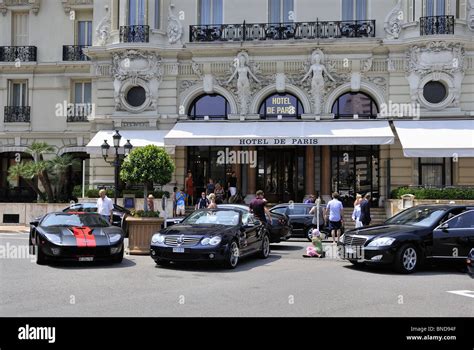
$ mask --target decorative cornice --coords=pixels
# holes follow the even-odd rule
[[[78,7],[83,7],[88,5],[92,6],[93,4],[93,0],[61,0],[64,10],[66,14],[69,14],[71,10],[73,10]]]
[[[39,12],[40,8],[41,0],[0,0],[0,11],[4,16],[7,12],[10,7],[15,8],[13,7],[22,6],[27,6],[35,15]]]

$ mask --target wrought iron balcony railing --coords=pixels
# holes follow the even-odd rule
[[[35,62],[37,59],[37,47],[33,46],[2,46],[0,49],[0,62],[14,62],[18,60],[22,62]]]
[[[375,37],[375,20],[333,21],[318,21],[312,22],[271,23],[261,23],[253,24],[244,22],[240,24],[206,25],[190,25],[190,42],[236,41],[278,40],[301,39],[321,39],[346,38]]]
[[[92,115],[93,109],[92,104],[90,103],[78,103],[68,108],[67,113],[67,122],[89,122],[88,118]]]
[[[30,106],[5,106],[4,109],[4,122],[8,123],[9,122],[22,122],[29,123],[30,121]]]
[[[83,49],[88,47],[89,46],[79,45],[63,45],[63,61],[88,61],[91,59],[86,55],[84,54]]]
[[[448,34],[454,34],[454,27],[455,21],[454,16],[450,15],[443,16],[438,16],[420,17],[420,35],[423,36],[427,35]]]
[[[141,43],[149,42],[149,25],[131,25],[129,26],[121,26],[119,36],[120,34],[120,42],[122,43],[143,42]]]

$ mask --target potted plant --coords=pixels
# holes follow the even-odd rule
[[[162,186],[171,181],[175,166],[170,156],[166,153],[165,149],[154,145],[147,146],[134,149],[125,159],[122,165],[120,174],[122,181],[132,184],[142,184],[144,188],[143,194],[144,198],[144,210],[134,212],[131,217],[126,218],[129,232],[129,246],[130,254],[148,254],[152,235],[161,228],[163,219],[159,217],[159,213],[154,213],[148,212],[146,201],[148,194],[147,190],[149,185],[157,184]]]

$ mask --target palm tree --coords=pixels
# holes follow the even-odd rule
[[[58,198],[60,195],[64,196],[68,194],[64,190],[67,181],[66,176],[67,172],[72,166],[76,166],[79,164],[78,160],[74,158],[72,154],[65,154],[61,156],[57,156],[51,160],[49,162],[51,169],[57,177],[58,183],[57,189],[56,193]]]
[[[49,201],[53,201],[54,196],[51,184],[48,173],[48,166],[44,159],[44,154],[50,154],[55,152],[55,147],[48,144],[44,142],[33,142],[32,145],[27,148],[26,151],[28,153],[33,157],[34,161],[37,165],[36,170],[40,172],[36,173],[42,184],[46,192]]]
[[[8,181],[15,181],[20,177],[24,179],[26,183],[30,186],[43,201],[45,200],[45,195],[39,188],[34,180],[35,174],[33,166],[31,166],[35,163],[29,162],[25,163],[18,163],[12,166],[8,170]]]

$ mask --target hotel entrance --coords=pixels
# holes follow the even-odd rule
[[[301,202],[305,195],[305,183],[304,179],[305,169],[305,147],[259,147],[258,152],[257,188],[264,190],[266,199],[272,203],[287,202],[291,200],[297,202]]]

